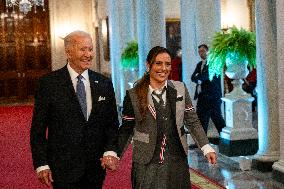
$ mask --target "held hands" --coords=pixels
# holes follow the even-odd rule
[[[215,152],[210,152],[206,154],[206,157],[209,163],[213,165],[216,165],[217,163],[217,157]]]
[[[103,158],[100,158],[101,162],[101,167],[102,165],[103,169],[107,169],[113,171],[117,170],[119,162],[118,158],[117,158],[113,156],[107,155],[108,156],[103,156]]]
[[[37,173],[38,180],[43,184],[47,185],[45,186],[50,186],[51,184],[51,182],[53,182],[52,174],[50,169],[45,169],[47,170],[43,170]]]

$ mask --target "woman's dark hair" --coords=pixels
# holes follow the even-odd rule
[[[135,91],[137,95],[139,104],[138,105],[139,110],[142,116],[142,122],[146,116],[146,114],[148,103],[148,93],[150,81],[150,77],[149,72],[151,70],[152,66],[155,62],[157,55],[161,54],[162,53],[166,53],[170,55],[172,55],[171,54],[168,49],[165,48],[160,46],[154,46],[149,52],[146,59],[148,64],[150,65],[149,70],[144,75],[135,85]]]

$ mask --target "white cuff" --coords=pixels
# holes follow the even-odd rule
[[[43,165],[45,166],[41,166],[36,169],[36,172],[39,173],[41,171],[46,170],[51,168],[47,165]]]
[[[204,156],[209,153],[212,152],[216,153],[214,149],[208,144],[204,145],[201,149],[204,155]]]
[[[117,155],[117,153],[113,151],[107,151],[105,152],[104,152],[103,156],[112,156],[118,159],[120,159]]]

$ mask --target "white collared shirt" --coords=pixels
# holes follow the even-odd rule
[[[152,95],[153,91],[155,91],[156,94],[161,94],[162,91],[164,87],[167,87],[167,80],[164,85],[160,88],[158,89],[154,89],[150,84],[149,87],[149,92],[151,95],[152,96],[153,96],[158,103],[159,103],[160,100],[159,99],[156,95]],[[163,101],[166,103],[166,91],[165,91],[162,96]]]
[[[207,60],[202,60],[201,69],[201,73],[203,70],[203,69],[207,62]]]
[[[92,109],[92,102],[91,93],[90,82],[88,72],[88,70],[85,70],[81,75],[83,76],[82,80],[84,84],[85,88],[86,95],[87,111],[87,121],[88,119]],[[77,76],[79,75],[75,70],[71,68],[71,67],[68,62],[67,67],[68,71],[70,75],[71,79],[75,92],[77,92],[76,89],[77,84],[78,80]]]

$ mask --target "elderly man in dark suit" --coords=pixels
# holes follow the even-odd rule
[[[207,62],[207,58],[208,46],[203,44],[198,47],[198,52],[202,60],[198,63],[191,77],[192,81],[197,84],[195,93],[194,100],[197,99],[197,114],[201,122],[203,128],[206,133],[208,129],[209,119],[211,118],[214,124],[217,129],[219,134],[225,126],[225,122],[222,116],[221,109],[221,103],[222,103],[221,99],[222,95],[221,88],[221,79],[214,76],[212,81],[209,80],[209,75]]]
[[[35,98],[35,102],[30,137],[31,147],[33,162],[35,168],[39,179],[43,184],[49,185],[52,183],[54,189],[86,189],[90,188],[94,189],[101,188],[105,175],[104,167],[115,169],[118,161],[116,153],[118,123],[115,95],[111,81],[107,78],[88,69],[92,66],[93,51],[92,39],[88,33],[81,31],[75,31],[66,36],[64,40],[65,49],[68,61],[67,65],[40,78],[39,85]]]

